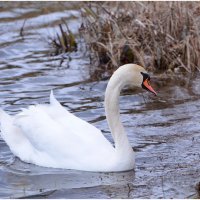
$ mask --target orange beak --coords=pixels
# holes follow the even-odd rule
[[[147,79],[143,81],[143,84],[145,88],[146,89],[151,92],[155,95],[157,96],[157,94],[153,88],[151,86],[148,79]]]

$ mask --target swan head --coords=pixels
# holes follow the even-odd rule
[[[146,90],[154,94],[154,95],[158,95],[157,94],[150,84],[150,76],[144,68],[138,65],[134,64],[127,64],[122,66],[115,72],[119,71],[119,74],[123,74],[121,75],[125,78],[124,80],[124,84],[126,85],[130,85],[138,87],[141,87]]]

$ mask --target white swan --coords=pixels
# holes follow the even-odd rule
[[[133,64],[126,64],[117,69],[112,76],[107,86],[105,97],[105,105],[106,117],[115,143],[115,147],[109,142],[97,128],[68,112],[54,97],[52,92],[50,96],[50,104],[46,105],[37,105],[31,106],[14,116],[7,115],[3,110],[0,111],[1,135],[13,153],[23,161],[41,166],[47,167],[71,169],[90,171],[123,171],[133,169],[135,160],[133,151],[120,120],[119,108],[118,101],[121,89],[126,85],[132,85],[145,88],[156,95],[156,93],[150,85],[149,82],[150,78],[143,67]]]

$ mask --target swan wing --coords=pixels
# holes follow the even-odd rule
[[[98,163],[105,164],[104,160],[106,156],[113,157],[114,149],[109,141],[102,135],[101,131],[92,125],[86,122],[67,111],[54,97],[52,93],[51,95],[49,105],[39,105],[29,106],[28,109],[24,109],[11,120],[9,122],[13,130],[4,130],[5,140],[12,150],[14,154],[21,158],[22,160],[43,166],[52,167],[56,167],[78,169],[83,169],[84,168],[89,169],[88,165],[92,167],[94,165],[98,165]],[[16,139],[23,141],[20,146],[25,146],[20,149],[15,140],[8,143],[7,138],[16,137],[16,130],[21,137]]]

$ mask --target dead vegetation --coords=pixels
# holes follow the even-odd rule
[[[198,195],[198,198],[200,198],[200,181],[196,186],[196,190]]]
[[[131,1],[129,2],[111,2],[107,1],[105,2],[88,2],[84,4],[84,8],[82,9],[83,23],[80,29],[80,33],[84,38],[91,54],[91,74],[94,76],[103,76],[105,71],[109,74],[119,66],[126,63],[137,63],[155,72],[176,72],[185,71],[190,73],[196,70],[200,70],[200,61],[199,57],[200,49],[200,4],[197,2],[136,2]]]
[[[59,27],[60,33],[57,32],[55,37],[53,38],[49,38],[50,40],[50,45],[53,46],[54,51],[54,55],[57,55],[63,53],[75,51],[77,50],[77,42],[76,42],[74,34],[73,34],[64,20],[62,20],[63,24],[59,24]]]

